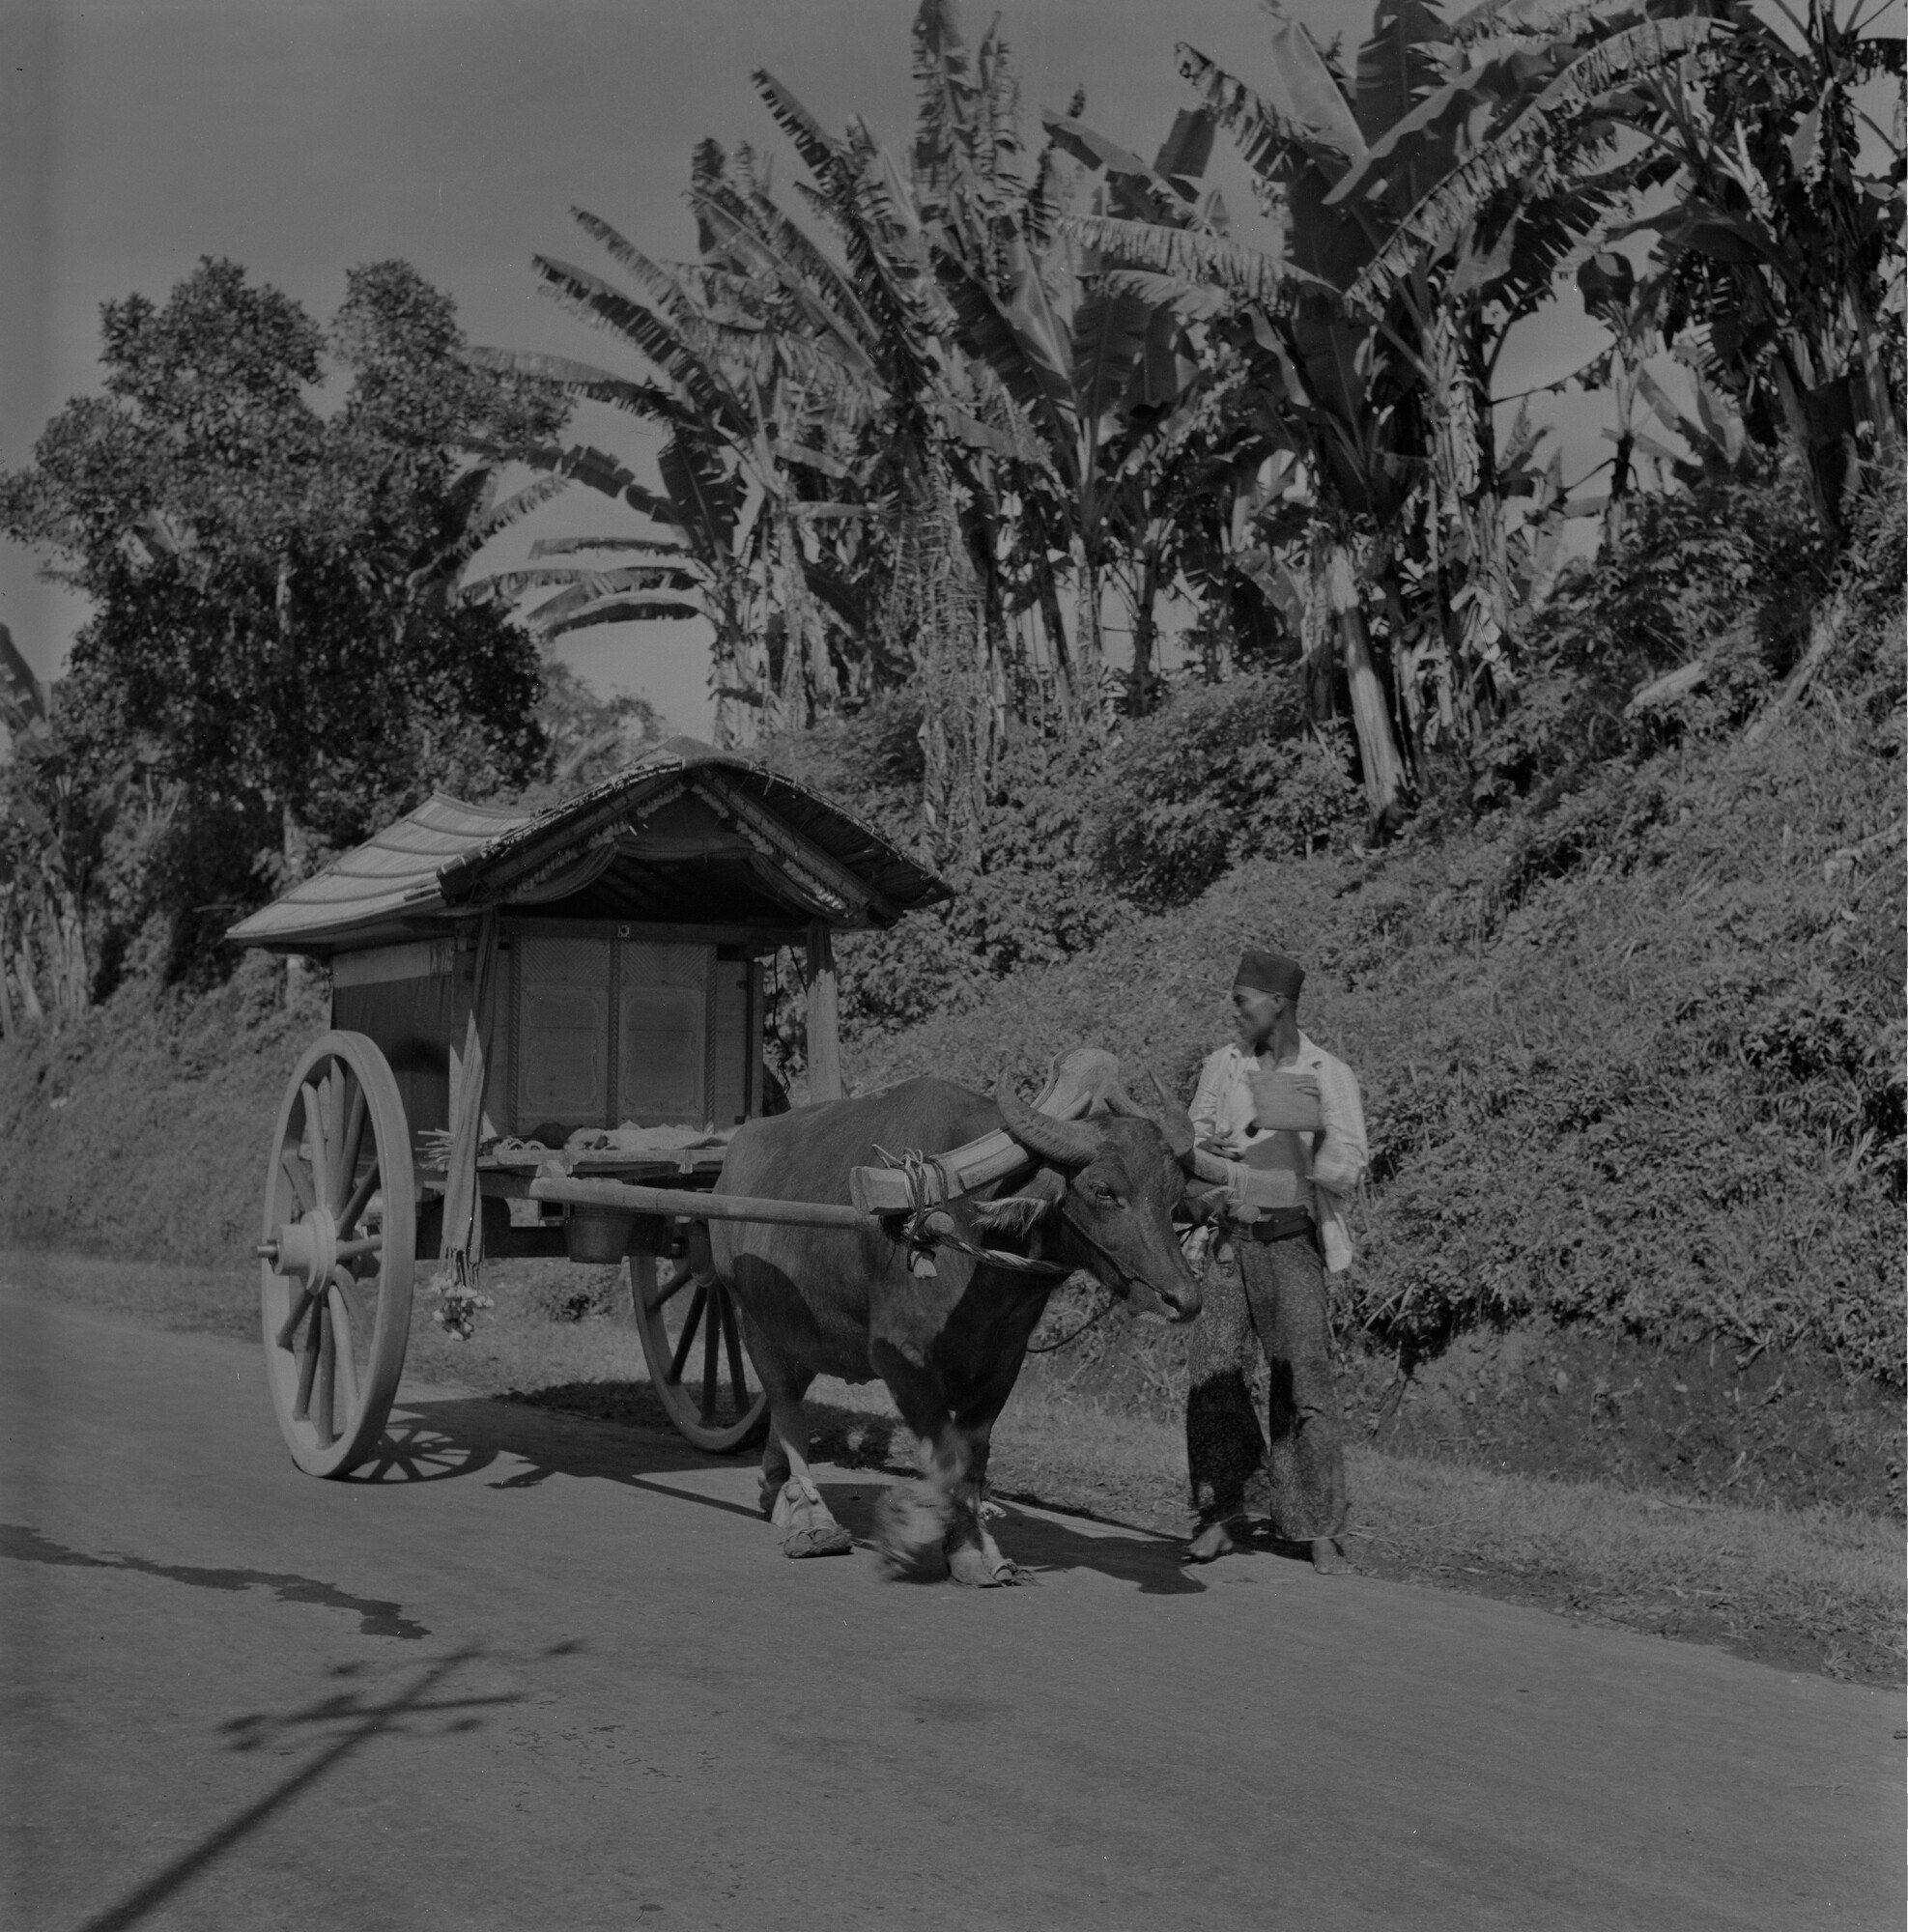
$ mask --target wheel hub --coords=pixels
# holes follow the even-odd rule
[[[316,1209],[293,1222],[279,1224],[271,1244],[276,1252],[271,1257],[277,1274],[299,1278],[306,1286],[327,1279],[337,1261],[338,1235],[335,1218],[328,1210]]]

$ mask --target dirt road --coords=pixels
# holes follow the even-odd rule
[[[1247,1557],[1188,1576],[1159,1539],[1016,1510],[1002,1542],[1041,1572],[1041,1588],[985,1593],[880,1582],[870,1556],[790,1564],[753,1511],[754,1474],[659,1437],[417,1386],[393,1421],[403,1459],[377,1480],[327,1485],[299,1474],[279,1448],[254,1348],[77,1313],[0,1289],[0,1585],[8,1924],[21,1932],[171,1926],[200,1932],[626,1932],[626,1928],[1803,1928],[1901,1924],[1900,1699],[1519,1608]],[[836,1470],[824,1478],[838,1514],[862,1532],[879,1477]]]

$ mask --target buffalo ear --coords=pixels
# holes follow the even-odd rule
[[[1048,1209],[1048,1203],[1035,1197],[1012,1196],[978,1205],[971,1210],[974,1228],[978,1235],[991,1237],[1025,1235]]]
[[[1225,1207],[1226,1193],[1225,1187],[1191,1185],[1185,1188],[1179,1208],[1183,1218],[1193,1226],[1200,1226],[1218,1218]]]
[[[1024,1235],[1063,1198],[1066,1184],[1060,1176],[1048,1170],[1034,1177],[1025,1192],[996,1200],[967,1204],[967,1210],[978,1233],[991,1235]]]

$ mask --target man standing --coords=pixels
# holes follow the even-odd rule
[[[1189,1113],[1201,1144],[1232,1164],[1213,1267],[1208,1278],[1204,1315],[1189,1335],[1191,1378],[1186,1416],[1188,1464],[1201,1528],[1186,1551],[1188,1561],[1208,1562],[1239,1548],[1232,1532],[1245,1517],[1249,1483],[1283,1539],[1310,1544],[1315,1568],[1329,1575],[1346,1567],[1338,1541],[1348,1519],[1341,1423],[1332,1374],[1324,1274],[1349,1268],[1353,1256],[1343,1201],[1366,1172],[1368,1153],[1358,1087],[1349,1068],[1300,1033],[1296,1009],[1305,975],[1297,962],[1272,951],[1247,951],[1232,987],[1239,1044],[1222,1047],[1207,1060]],[[1255,1331],[1270,1371],[1267,1431],[1262,1437],[1250,1396],[1250,1338]]]

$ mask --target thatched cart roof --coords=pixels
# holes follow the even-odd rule
[[[817,918],[838,928],[879,926],[952,895],[951,889],[869,827],[817,793],[760,764],[685,737],[673,737],[577,797],[536,813],[470,805],[440,793],[229,930],[234,944],[322,955],[445,932],[459,920],[495,906],[553,917],[727,927],[792,936]]]

